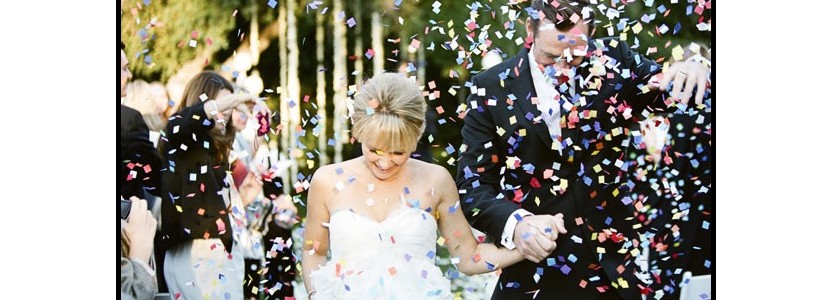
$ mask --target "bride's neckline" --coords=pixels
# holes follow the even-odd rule
[[[332,218],[339,213],[344,212],[348,212],[352,214],[368,221],[372,223],[379,224],[379,225],[384,224],[390,220],[394,219],[395,216],[403,211],[406,212],[409,210],[415,210],[426,214],[428,213],[420,209],[411,207],[403,205],[392,211],[383,219],[381,221],[373,219],[363,214],[358,213],[351,209],[341,209],[331,214],[330,218]],[[427,219],[433,219],[432,217]]]

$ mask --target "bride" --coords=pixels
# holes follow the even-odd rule
[[[434,263],[438,244],[447,248],[457,269],[468,275],[490,272],[523,260],[523,255],[517,250],[510,251],[488,243],[477,244],[461,211],[458,192],[452,177],[443,167],[409,158],[423,132],[426,106],[421,92],[414,82],[397,73],[383,73],[366,82],[355,97],[353,120],[353,136],[362,143],[362,156],[348,161],[322,167],[314,175],[309,190],[302,262],[303,278],[311,299],[451,299],[450,283]],[[551,233],[554,241],[558,232],[565,233],[562,219],[557,214],[554,229],[540,229]],[[331,260],[327,261],[327,252],[331,250]],[[438,228],[443,237],[437,237]]]

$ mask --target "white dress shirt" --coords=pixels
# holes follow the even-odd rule
[[[528,59],[530,66],[530,71],[533,83],[537,96],[537,108],[542,112],[541,117],[546,124],[557,151],[561,152],[562,148],[560,141],[561,131],[560,123],[561,111],[558,98],[563,97],[553,83],[553,79],[543,73],[535,59],[533,53],[535,45],[533,44],[528,54]],[[508,249],[514,249],[516,246],[513,241],[515,227],[522,217],[533,214],[524,209],[517,209],[506,221],[501,238],[501,244]],[[567,91],[571,94],[575,94],[574,83],[574,79],[570,75]]]

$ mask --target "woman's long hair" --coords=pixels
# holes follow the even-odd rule
[[[204,94],[211,100],[215,100],[221,90],[234,91],[234,86],[226,79],[219,74],[213,71],[203,71],[194,77],[186,86],[184,91],[182,100],[176,110],[177,112],[181,112],[185,107],[189,107],[201,101],[200,96]],[[231,120],[231,116],[227,116],[225,132],[215,127],[209,131],[209,136],[212,141],[212,147],[216,152],[215,158],[219,165],[227,161],[228,155],[232,147],[232,143],[236,132],[233,127]]]

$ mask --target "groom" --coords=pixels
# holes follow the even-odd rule
[[[661,91],[672,78],[676,84],[667,99],[687,103],[698,85],[695,102],[702,102],[704,87],[710,70],[697,62],[680,62],[673,65],[662,75],[660,65],[632,51],[624,41],[613,39],[590,39],[594,30],[594,16],[588,4],[582,0],[532,1],[527,27],[528,40],[533,41],[530,48],[472,78],[467,102],[468,110],[462,131],[463,139],[457,177],[463,211],[472,226],[496,239],[503,247],[520,249],[528,260],[503,269],[491,299],[641,299],[641,293],[650,293],[649,286],[634,275],[639,273],[635,258],[641,254],[634,211],[635,201],[624,195],[628,188],[624,175],[629,130],[646,109],[661,110],[668,107]],[[562,217],[567,233],[554,226]]]

